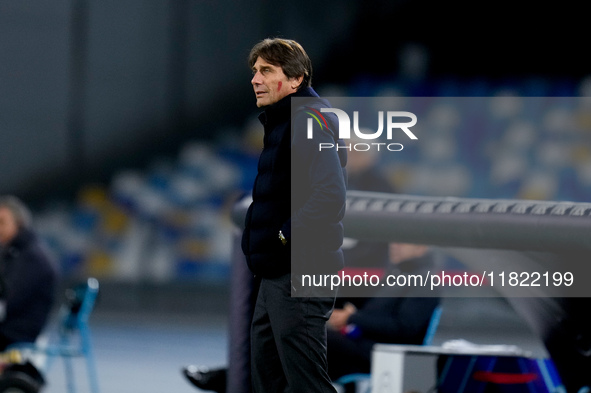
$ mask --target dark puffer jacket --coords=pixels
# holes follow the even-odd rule
[[[264,127],[264,147],[259,159],[258,172],[253,189],[253,201],[247,212],[242,242],[242,247],[249,267],[254,274],[264,277],[273,277],[288,273],[293,266],[293,272],[314,273],[333,273],[343,267],[343,256],[340,248],[343,238],[343,228],[341,222],[345,212],[346,192],[346,149],[324,149],[319,152],[319,143],[331,143],[336,145],[338,130],[336,117],[329,113],[323,113],[329,127],[314,127],[313,139],[307,139],[307,119],[311,116],[305,112],[330,106],[326,100],[320,99],[312,88],[303,88],[266,108],[259,118]],[[293,97],[306,99],[304,104],[298,99],[292,120],[290,105]],[[284,246],[278,236],[280,229],[288,241]]]
[[[39,242],[35,234],[27,230],[22,230],[5,249],[0,250],[0,276],[2,280],[3,294],[6,304],[6,315],[4,320],[0,322],[0,335],[5,342],[34,342],[45,324],[50,311],[53,304],[57,277],[57,271]]]

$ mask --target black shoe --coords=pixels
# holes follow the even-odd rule
[[[202,367],[191,365],[184,368],[182,371],[186,378],[195,386],[201,389],[213,391],[219,393],[226,393],[226,382],[227,370],[224,368],[210,370],[206,367]]]

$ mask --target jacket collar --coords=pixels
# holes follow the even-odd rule
[[[2,254],[9,257],[13,257],[17,255],[31,243],[35,238],[35,234],[31,230],[27,229],[20,229],[18,233],[11,242],[6,245],[5,247],[0,249]]]
[[[263,112],[261,112],[258,118],[263,125],[272,125],[284,121],[290,117],[291,105],[291,97],[319,97],[317,93],[310,87],[304,87],[292,94],[288,95],[277,102],[265,108]]]

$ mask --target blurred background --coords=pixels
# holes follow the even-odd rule
[[[233,203],[251,188],[262,141],[246,58],[252,46],[265,37],[279,36],[300,41],[314,64],[313,86],[324,96],[486,97],[480,111],[435,102],[430,112],[441,129],[433,131],[417,146],[378,163],[396,192],[424,195],[587,201],[591,199],[591,102],[591,89],[591,59],[584,48],[584,13],[566,1],[551,9],[505,1],[474,4],[466,1],[265,1],[121,0],[117,1],[55,0],[50,2],[0,0],[0,194],[16,194],[33,208],[36,227],[59,264],[65,283],[91,275],[100,279],[102,289],[96,317],[99,369],[115,377],[146,352],[146,342],[166,343],[154,348],[155,370],[143,391],[156,391],[159,381],[182,391],[192,391],[177,371],[184,363],[224,363],[232,236],[236,230],[228,216]],[[522,339],[529,333],[501,299],[488,300],[486,312],[477,304],[452,317],[455,326],[473,332],[484,314]],[[486,336],[492,324],[474,332],[482,341],[511,341],[510,336]],[[137,372],[137,381],[146,377],[146,363]],[[458,122],[461,113],[472,113],[470,121]],[[536,341],[519,342],[537,350]],[[494,100],[499,96],[513,96],[508,100]]]

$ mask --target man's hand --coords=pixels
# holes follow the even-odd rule
[[[350,303],[346,303],[343,309],[335,309],[327,323],[328,323],[328,326],[336,330],[340,330],[347,326],[349,317],[357,311],[356,307]]]

